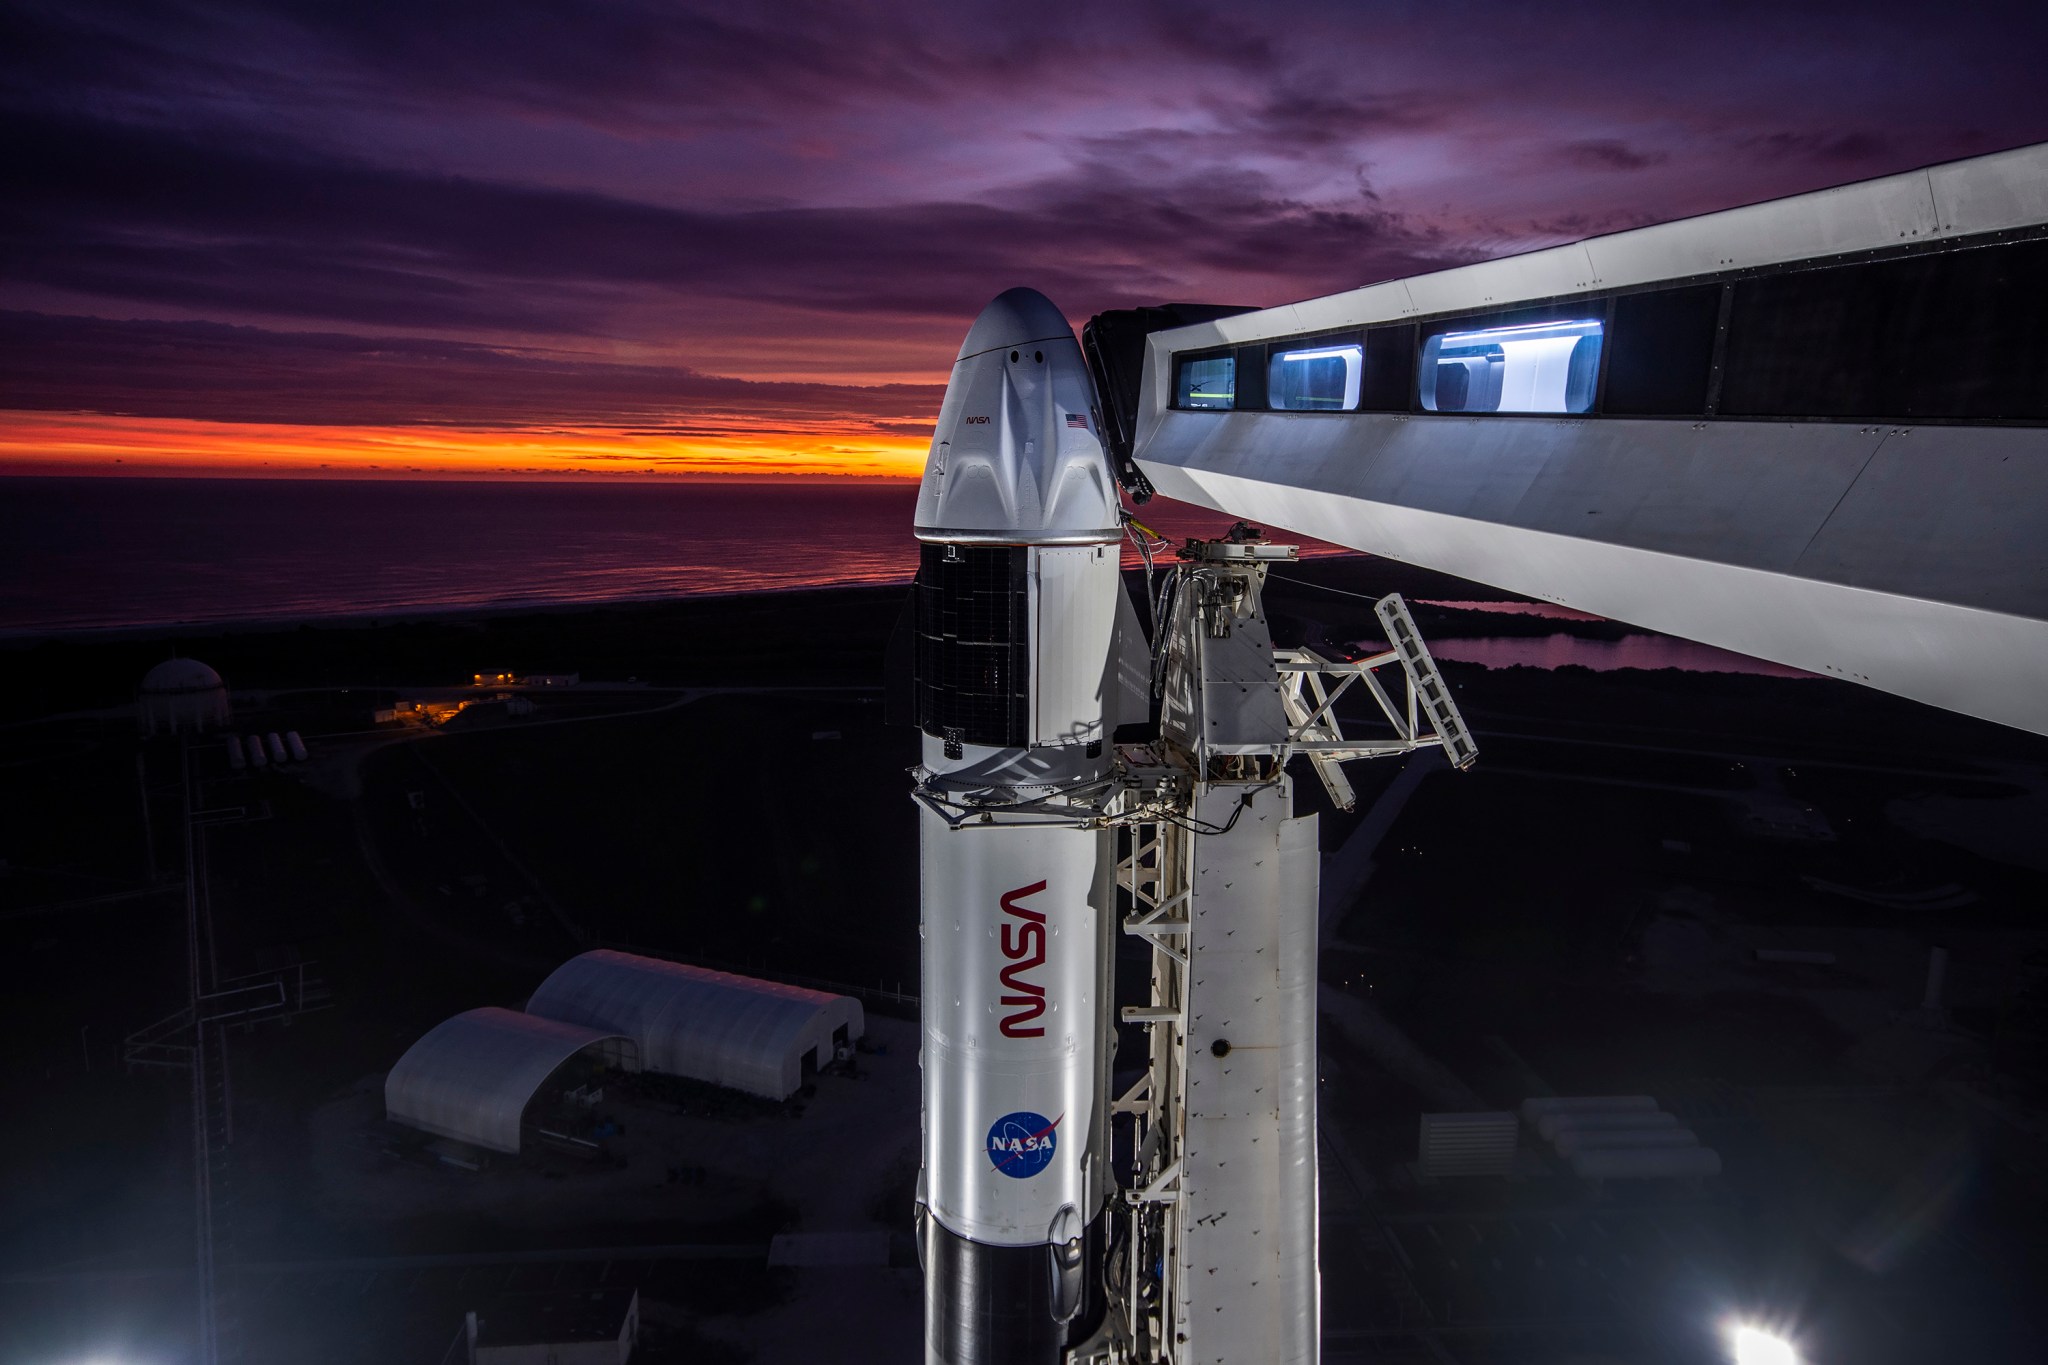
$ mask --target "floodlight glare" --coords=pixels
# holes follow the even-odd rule
[[[1767,1330],[1745,1324],[1734,1327],[1731,1333],[1731,1343],[1735,1365],[1800,1365],[1800,1356],[1791,1343]]]

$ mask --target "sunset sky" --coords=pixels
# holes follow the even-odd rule
[[[1077,324],[1104,308],[1173,300],[1273,304],[1383,278],[2048,138],[2048,23],[2039,4],[1253,4],[445,3],[0,3],[0,261],[0,472],[915,474],[959,336],[985,300],[1015,283],[1044,289]]]

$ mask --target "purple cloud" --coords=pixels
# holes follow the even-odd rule
[[[1458,3],[1418,8],[1291,0],[1270,4],[910,4],[879,13],[820,0],[771,6],[658,0],[275,5],[250,0],[72,0],[0,6],[1,344],[31,368],[0,386],[0,403],[114,407],[146,401],[328,420],[370,409],[439,422],[516,409],[526,421],[618,403],[623,416],[796,397],[714,391],[719,373],[870,395],[877,376],[935,383],[968,317],[1004,286],[1034,283],[1074,315],[1168,299],[1269,304],[1592,232],[1699,212],[2048,137],[2048,92],[2032,61],[2048,31],[2038,6],[1996,5],[1934,16],[1904,1],[1661,12],[1610,0],[1562,11]],[[432,385],[311,335],[356,334],[443,383]],[[360,401],[322,389],[338,367],[366,381]],[[210,336],[150,328],[208,322],[257,328]],[[874,421],[916,420],[885,403],[861,409]]]
[[[1640,149],[1618,139],[1601,138],[1577,140],[1563,144],[1558,150],[1561,162],[1572,167],[1591,170],[1636,171],[1662,164],[1670,159],[1669,152],[1653,149]]]
[[[555,424],[677,436],[728,431],[720,425],[690,426],[690,420],[742,419],[764,428],[808,427],[827,420],[882,433],[927,430],[944,391],[941,384],[842,385],[738,380],[668,366],[619,364],[584,355],[534,352],[439,339],[277,331],[204,322],[119,321],[0,313],[0,407],[42,411],[91,410],[132,415],[224,421],[370,425],[438,424],[483,429]]]

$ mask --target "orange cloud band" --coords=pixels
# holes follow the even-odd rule
[[[689,430],[535,427],[490,431],[421,426],[347,427],[230,423],[183,419],[15,411],[0,413],[0,473],[20,475],[187,475],[273,477],[425,476],[501,478],[589,474],[722,476],[819,475],[894,478],[918,477],[929,439],[819,424],[758,429],[730,420]]]

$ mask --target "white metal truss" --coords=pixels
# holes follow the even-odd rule
[[[1402,755],[1428,745],[1441,745],[1455,768],[1467,768],[1476,758],[1476,748],[1399,594],[1389,594],[1374,607],[1390,639],[1391,648],[1354,661],[1331,660],[1306,647],[1274,650],[1289,727],[1287,754],[1307,756],[1336,806],[1347,811],[1355,807],[1355,795],[1339,764],[1352,760]],[[1371,696],[1394,734],[1391,739],[1372,741],[1345,738],[1336,719],[1336,705],[1356,684]],[[1406,688],[1398,705],[1375,671],[1398,663]]]
[[[1460,769],[1475,758],[1474,744],[1398,595],[1376,604],[1390,647],[1358,660],[1331,660],[1309,649],[1271,649],[1259,596],[1268,563],[1295,557],[1292,548],[1225,540],[1188,548],[1165,599],[1174,602],[1153,645],[1165,668],[1158,682],[1168,711],[1183,710],[1181,725],[1163,724],[1158,744],[1119,749],[1119,776],[1133,788],[1109,822],[1121,826],[1119,882],[1128,900],[1122,928],[1152,949],[1148,1000],[1122,1009],[1121,1020],[1148,1029],[1147,1069],[1111,1108],[1133,1122],[1121,1241],[1110,1268],[1112,1311],[1105,1332],[1073,1356],[1076,1361],[1193,1364],[1194,1344],[1222,1292],[1220,1281],[1188,1272],[1183,1253],[1204,1226],[1222,1216],[1215,1185],[1190,1184],[1190,1097],[1190,1037],[1206,979],[1190,972],[1197,914],[1215,914],[1218,924],[1251,923],[1256,910],[1219,887],[1198,907],[1198,846],[1226,835],[1255,797],[1271,789],[1284,797],[1287,759],[1307,756],[1338,806],[1351,809],[1356,800],[1339,764],[1440,745]],[[1257,642],[1270,660],[1265,684],[1285,715],[1285,729],[1263,745],[1251,742],[1266,725],[1242,654]],[[1372,698],[1392,735],[1367,739],[1344,735],[1337,704],[1355,689]],[[1305,1234],[1312,1269],[1315,1204],[1312,1169],[1303,1200],[1284,1215],[1310,1224]],[[1285,1323],[1282,1333],[1312,1360],[1318,1322]],[[1307,914],[1309,989],[1313,989],[1313,879],[1310,875]],[[1309,1058],[1308,1131],[1313,1135],[1313,1037],[1301,1040]],[[1304,1317],[1316,1317],[1313,1289],[1304,1301],[1296,1285],[1293,1298],[1274,1297],[1274,1306],[1308,1303]],[[1400,700],[1376,672],[1392,665],[1401,670]],[[1213,689],[1206,665],[1218,661],[1231,686]],[[1314,859],[1312,838],[1302,850],[1298,836],[1293,856]],[[1281,1154],[1268,1145],[1261,1160],[1279,1161]],[[1302,1028],[1313,1034],[1312,1000]]]

